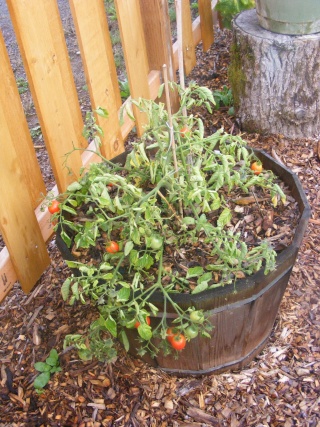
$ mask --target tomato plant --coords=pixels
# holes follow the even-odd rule
[[[184,348],[185,342],[197,336],[208,337],[212,329],[210,320],[204,312],[193,307],[180,306],[171,296],[179,292],[193,294],[234,282],[235,271],[248,276],[264,265],[266,273],[274,268],[276,254],[265,241],[260,248],[247,246],[240,229],[235,233],[230,233],[228,225],[233,218],[233,205],[225,200],[224,193],[246,195],[251,187],[261,187],[275,203],[282,195],[280,186],[276,186],[271,170],[256,177],[249,167],[258,160],[240,137],[224,134],[222,129],[206,138],[201,119],[183,115],[181,109],[171,117],[176,145],[168,139],[168,112],[152,100],[132,101],[133,105],[148,116],[150,125],[143,137],[134,143],[123,165],[107,161],[92,164],[80,180],[69,185],[66,194],[59,196],[60,204],[59,227],[63,241],[81,255],[78,262],[69,262],[70,268],[79,268],[79,276],[73,276],[65,280],[62,289],[63,298],[72,304],[89,299],[98,302],[100,316],[79,346],[105,360],[104,354],[108,353],[111,361],[115,351],[110,342],[104,340],[104,332],[108,330],[112,339],[119,339],[127,351],[130,344],[125,330],[133,328],[141,338],[139,351],[143,354],[147,351],[154,357],[162,347],[168,354],[177,347]],[[188,90],[181,93],[181,107],[215,104],[211,90],[190,85]],[[193,257],[198,255],[198,251],[211,254],[208,261],[213,264],[193,265]],[[162,293],[163,309],[152,303],[155,293]],[[97,253],[105,235],[104,254]],[[160,320],[150,327],[148,315]],[[95,137],[96,123],[92,121],[93,126],[89,136]],[[170,305],[170,320],[168,326],[166,315]],[[220,212],[216,220],[209,212]],[[46,205],[57,196],[51,195]]]
[[[150,326],[151,321],[149,316],[147,316],[145,320],[146,320],[146,323]],[[138,328],[139,327],[141,323],[138,321],[136,321],[134,325],[135,328]]]
[[[60,204],[57,200],[53,200],[48,207],[48,211],[52,214],[60,212]]]
[[[171,346],[178,351],[180,351],[184,349],[186,345],[186,339],[184,335],[180,333],[173,335],[170,341]]]
[[[259,175],[262,172],[263,168],[262,164],[260,162],[256,161],[251,164],[251,170],[253,170],[255,175]]]
[[[109,241],[111,242],[108,242],[106,246],[106,250],[107,252],[113,254],[111,253],[115,253],[119,252],[119,245],[118,243],[114,241]]]

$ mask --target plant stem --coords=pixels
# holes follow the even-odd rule
[[[178,166],[177,162],[176,149],[174,135],[172,117],[172,113],[170,95],[168,81],[167,67],[165,63],[163,66],[163,73],[165,89],[166,99],[166,104],[168,115],[169,126],[170,138],[170,145],[172,150],[173,156],[175,173],[175,177],[178,177]]]
[[[181,219],[179,215],[176,212],[174,208],[168,201],[165,197],[160,191],[160,189],[157,194],[165,201],[169,208],[173,213],[173,214],[177,220],[181,223]]]

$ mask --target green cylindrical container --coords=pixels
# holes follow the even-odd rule
[[[290,35],[305,35],[320,32],[320,0],[256,0],[256,7],[259,23],[262,27],[272,32]]]

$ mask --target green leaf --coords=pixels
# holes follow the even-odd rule
[[[54,349],[53,348],[50,352],[49,356],[46,360],[46,363],[51,366],[56,366],[59,362],[58,363],[59,357],[57,351]]]
[[[147,324],[140,324],[138,328],[138,332],[141,338],[147,341],[149,341],[152,337],[152,328]]]
[[[79,298],[79,283],[77,282],[75,282],[71,287],[72,292],[74,297],[78,300]]]
[[[82,189],[82,185],[77,181],[72,182],[67,188],[67,191],[70,192],[75,192],[81,189]]]
[[[221,213],[217,221],[218,228],[219,227],[224,228],[224,226],[228,224],[231,220],[232,218],[232,214],[229,208],[225,208]]]
[[[186,277],[187,279],[193,277],[197,277],[203,274],[204,271],[202,267],[200,266],[196,266],[198,267],[192,267],[188,269]]]
[[[187,225],[191,225],[195,224],[195,219],[192,217],[184,217],[182,221],[183,223]]]
[[[77,215],[77,214],[76,210],[71,207],[67,205],[62,205],[62,210],[67,212],[73,215]]]
[[[91,350],[87,349],[79,349],[78,352],[78,354],[81,360],[86,361],[91,360],[93,355],[92,354]]]
[[[159,310],[156,306],[149,302],[148,301],[148,305],[150,309],[151,310],[153,315],[156,316]]]
[[[202,292],[207,289],[208,289],[208,282],[203,282],[199,284],[193,289],[192,294],[196,294],[197,293]]]
[[[125,302],[129,300],[130,296],[130,288],[124,287],[122,287],[117,294],[117,301],[120,302]]]
[[[134,243],[131,241],[127,241],[125,245],[124,251],[124,255],[126,256],[130,253],[134,246]]]
[[[37,389],[41,389],[45,387],[48,383],[50,379],[50,373],[48,372],[44,372],[37,376],[34,382],[34,387]]]
[[[201,334],[202,336],[207,338],[211,338],[211,335],[205,331],[203,330],[202,329]]]
[[[64,301],[67,301],[68,297],[69,297],[70,291],[71,278],[67,278],[64,282],[61,288],[61,294]]]
[[[108,118],[109,115],[107,110],[101,107],[97,107],[97,109],[95,111],[98,115],[104,118]]]
[[[34,365],[34,367],[37,371],[42,372],[46,372],[50,371],[51,367],[51,366],[44,362],[36,362]]]
[[[117,337],[117,325],[115,321],[110,314],[109,317],[104,321],[105,326],[114,337]]]
[[[134,243],[140,245],[140,234],[138,229],[136,228],[134,228],[131,233],[130,237],[131,237]]]
[[[120,341],[123,345],[127,353],[129,350],[130,346],[129,341],[126,334],[124,330],[122,330],[119,335],[119,339]]]
[[[158,95],[157,94],[158,98],[161,98],[162,94],[164,90],[164,84],[162,84],[159,86]]]
[[[69,236],[68,236],[66,232],[62,231],[61,232],[61,237],[67,246],[68,247],[70,247],[72,242],[72,241]]]
[[[50,370],[50,374],[53,374],[57,372],[61,372],[62,370],[60,366],[53,366]]]
[[[205,281],[205,283],[209,282],[212,278],[212,274],[211,272],[207,272],[205,273],[201,276],[199,278],[197,281],[198,284],[204,283]]]

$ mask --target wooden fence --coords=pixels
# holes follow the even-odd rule
[[[0,302],[18,279],[24,292],[29,292],[49,265],[50,261],[46,245],[53,233],[48,212],[41,212],[41,197],[46,191],[33,145],[4,40],[0,32],[0,145],[0,231],[6,245],[0,253]],[[68,160],[68,171],[64,166],[64,155],[72,150],[73,146],[87,148],[87,141],[82,137],[83,121],[80,106],[69,59],[61,20],[56,0],[7,0],[7,3],[37,114],[56,183],[52,191],[56,194],[65,190],[68,185],[78,177],[81,167],[99,159],[94,153],[75,151]],[[102,106],[108,110],[108,118],[97,117],[97,121],[104,131],[101,148],[101,153],[109,159],[124,151],[124,141],[135,125],[139,134],[143,133],[144,117],[134,111],[135,123],[125,114],[123,125],[119,123],[119,111],[122,105],[106,15],[103,0],[69,0],[89,92],[92,109]],[[168,0],[115,0],[116,9],[130,90],[132,98],[144,97],[155,99],[160,85],[162,64],[167,64],[170,79],[174,81],[178,63],[178,44],[172,44],[168,11]],[[189,0],[182,0],[183,17],[182,22],[184,67],[187,75],[195,65],[195,47],[202,41],[204,50],[208,49],[214,40],[212,12],[217,0],[199,0],[199,17],[192,23]],[[131,108],[130,98],[126,101],[127,107]]]

